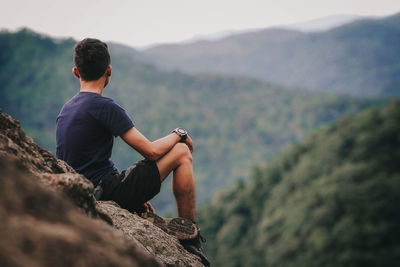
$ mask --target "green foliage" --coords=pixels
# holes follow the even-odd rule
[[[137,62],[126,54],[126,48],[122,49],[117,46],[111,46],[113,73],[110,85],[105,89],[105,95],[115,98],[132,116],[137,128],[152,140],[164,136],[176,127],[180,126],[188,129],[195,142],[194,163],[198,202],[202,203],[216,192],[219,188],[230,185],[240,177],[246,177],[250,166],[275,156],[284,146],[301,139],[311,130],[332,122],[344,115],[351,114],[371,105],[380,105],[386,101],[351,98],[317,93],[295,92],[282,87],[242,77],[233,77],[218,75],[189,75],[178,72],[159,71],[152,66]],[[37,143],[55,153],[55,119],[63,104],[79,90],[79,84],[71,72],[73,65],[72,57],[74,40],[55,40],[24,29],[16,33],[0,33],[0,105],[3,110],[19,120],[27,133],[33,137]],[[112,158],[119,169],[123,170],[141,157],[118,138]],[[166,184],[155,201],[158,212],[175,212],[175,206],[170,187]]]
[[[238,184],[229,190],[219,192],[213,200],[202,208],[199,221],[203,231],[208,238],[207,251],[215,266],[297,266],[301,267],[324,266],[358,266],[362,267],[375,266],[397,266],[400,261],[400,216],[398,212],[398,206],[400,202],[400,108],[400,100],[395,100],[385,109],[371,108],[353,117],[340,120],[336,125],[322,129],[312,134],[303,142],[293,146],[266,166],[254,168],[250,179],[246,185]]]

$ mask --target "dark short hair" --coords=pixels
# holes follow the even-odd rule
[[[105,72],[107,68],[110,64],[111,60],[107,44],[97,39],[90,38],[86,38],[75,45],[74,50],[74,63],[82,79],[86,81],[91,81],[99,79]]]

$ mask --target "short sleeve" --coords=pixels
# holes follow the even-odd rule
[[[110,131],[113,136],[119,136],[124,133],[131,128],[134,127],[134,124],[125,110],[119,105],[114,101],[112,99],[108,99],[105,103],[101,111],[101,120],[105,127]]]

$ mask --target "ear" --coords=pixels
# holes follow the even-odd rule
[[[106,76],[109,77],[111,76],[112,72],[112,67],[113,66],[109,65],[106,70]]]
[[[72,71],[75,77],[78,77],[76,78],[80,79],[80,75],[76,67],[73,67]]]

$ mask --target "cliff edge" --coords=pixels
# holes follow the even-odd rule
[[[35,144],[32,139],[25,134],[18,122],[0,110],[0,266],[143,266],[203,266],[198,257],[189,253],[181,246],[176,238],[165,233],[154,225],[123,209],[113,202],[94,201],[93,192],[93,184],[83,176],[77,173],[65,162],[57,159],[49,152]]]

